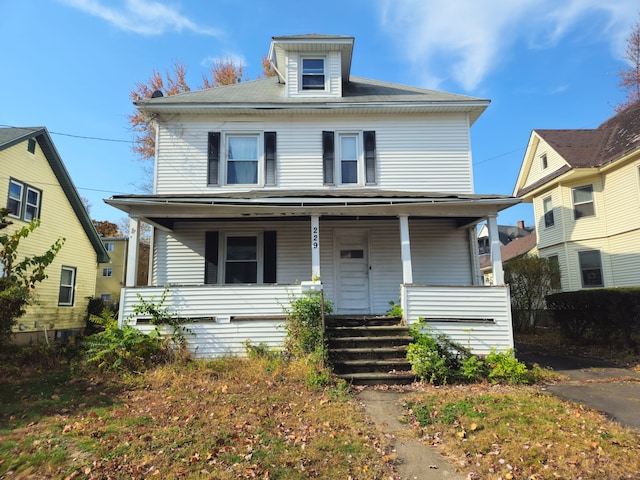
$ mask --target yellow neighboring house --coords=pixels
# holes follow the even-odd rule
[[[128,238],[124,237],[101,237],[103,244],[109,255],[110,259],[108,262],[98,264],[96,283],[95,296],[102,299],[107,304],[118,304],[120,299],[120,292],[125,283],[126,273],[126,264],[128,248]],[[148,282],[149,244],[140,243],[139,248],[138,265],[136,286],[146,286]]]
[[[640,286],[640,101],[606,121],[596,129],[570,130],[534,130],[531,135],[513,194],[533,204],[538,238],[537,249],[541,257],[555,257],[560,265],[562,290],[569,291],[590,288]]]
[[[36,127],[32,128],[0,128],[0,196],[11,213],[7,218],[13,222],[1,232],[9,233],[28,224],[32,218],[41,219],[41,225],[20,243],[19,252],[20,256],[42,255],[60,237],[66,238],[64,244],[52,264],[47,267],[48,278],[36,286],[34,293],[35,302],[28,307],[27,313],[19,319],[15,330],[15,343],[27,343],[31,341],[44,341],[46,333],[48,339],[64,339],[81,333],[86,324],[88,300],[95,292],[95,271],[98,262],[108,262],[109,258],[100,238],[88,215],[46,128]]]

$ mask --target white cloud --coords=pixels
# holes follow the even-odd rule
[[[638,17],[638,0],[571,0],[563,2],[552,0],[381,0],[382,25],[395,39],[426,87],[435,88],[445,79],[451,79],[467,91],[474,91],[489,73],[506,57],[509,50],[518,41],[527,41],[529,48],[552,48],[587,15],[598,14],[603,27],[598,33],[599,41],[609,42],[616,55],[623,52],[629,30]]]
[[[210,36],[218,36],[222,33],[216,29],[200,26],[173,8],[158,1],[148,0],[126,0],[117,4],[111,3],[105,4],[104,0],[58,0],[71,7],[76,8],[84,12],[102,19],[119,29],[143,35],[159,35],[169,32],[175,32],[190,31],[194,33]]]

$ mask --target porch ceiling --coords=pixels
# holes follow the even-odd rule
[[[520,199],[502,195],[448,194],[437,193],[361,190],[357,191],[331,190],[322,193],[307,191],[273,191],[258,190],[247,192],[230,192],[222,194],[200,195],[124,195],[108,198],[105,202],[135,217],[147,220],[156,225],[171,228],[174,221],[226,219],[268,218],[277,219],[312,216],[356,218],[363,217],[396,217],[402,215],[426,217],[440,217],[457,218],[460,225],[471,224],[520,202]]]

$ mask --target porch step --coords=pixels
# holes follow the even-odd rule
[[[412,342],[409,330],[398,317],[380,316],[334,316],[326,320],[329,351],[329,360],[338,376],[353,384],[367,385],[376,384],[406,384],[415,381],[415,375],[411,370],[411,365],[406,359],[407,346]]]

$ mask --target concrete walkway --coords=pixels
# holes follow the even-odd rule
[[[539,346],[519,343],[516,347],[516,358],[530,366],[536,363],[542,367],[550,368],[567,379],[546,387],[547,390],[562,399],[582,404],[589,408],[599,411],[623,426],[640,430],[640,373],[633,370],[619,367],[612,363],[588,358],[565,355],[561,355],[556,351]]]
[[[385,435],[391,435],[397,456],[397,470],[403,480],[465,480],[466,476],[457,473],[447,459],[439,453],[435,447],[422,444],[416,437],[410,426],[403,424],[399,421],[403,413],[402,403],[404,394],[395,391],[381,390],[367,388],[357,394],[357,398],[364,405],[365,411]]]

